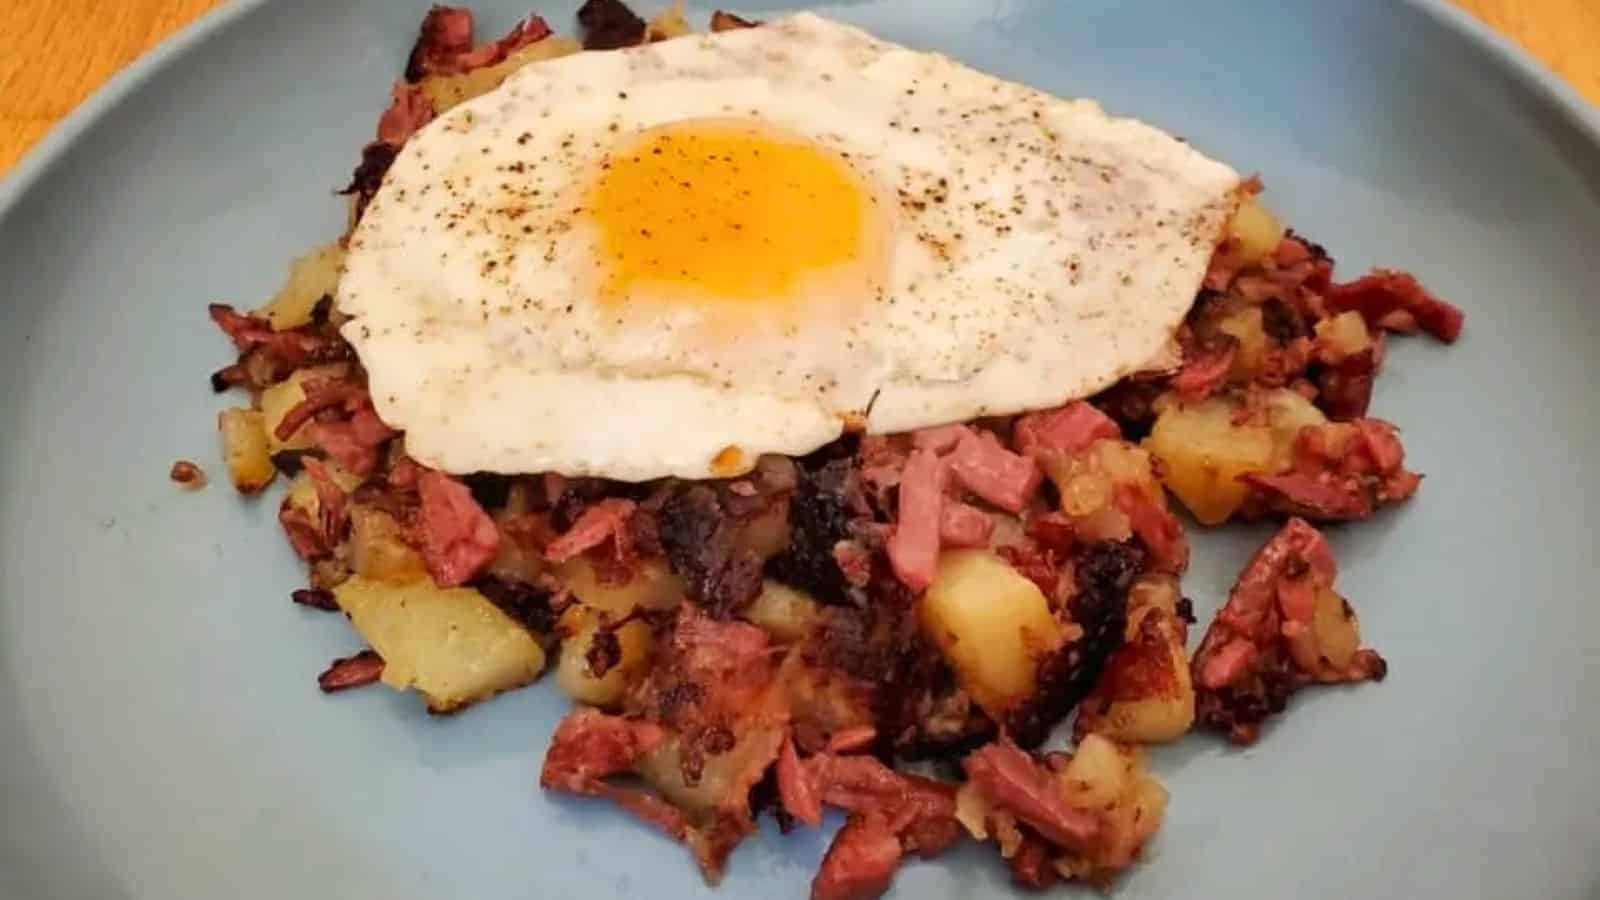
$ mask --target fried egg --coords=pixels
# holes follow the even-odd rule
[[[452,109],[408,140],[353,235],[336,305],[351,318],[342,328],[366,367],[375,407],[419,461],[449,472],[556,473],[626,479],[726,477],[748,470],[761,453],[806,454],[853,428],[880,434],[1058,405],[1101,389],[1162,356],[1193,300],[1224,227],[1238,205],[1239,175],[1161,130],[970,69],[942,55],[910,50],[804,12],[751,28],[528,64],[495,91]]]

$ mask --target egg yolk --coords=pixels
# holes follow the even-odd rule
[[[823,292],[837,297],[840,277],[855,282],[849,292],[861,292],[875,253],[874,199],[841,154],[764,124],[740,120],[690,120],[639,132],[607,156],[585,207],[598,226],[601,300],[614,303],[661,299],[710,304],[725,310],[765,311],[796,304],[815,292],[819,279],[832,285]]]

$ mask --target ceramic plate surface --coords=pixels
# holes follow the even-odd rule
[[[814,832],[781,840],[773,827],[737,851],[718,894],[704,887],[686,852],[608,806],[540,794],[536,766],[565,702],[551,684],[511,694],[452,719],[430,719],[415,698],[377,689],[325,698],[313,676],[360,642],[338,619],[289,605],[302,576],[275,523],[276,501],[245,502],[224,483],[206,374],[232,357],[203,309],[218,298],[253,306],[278,284],[291,257],[337,233],[345,210],[336,198],[403,62],[424,2],[289,0],[228,7],[142,61],[68,121],[0,189],[0,886],[0,896],[35,898],[759,898],[803,896],[827,838]],[[1257,747],[1241,752],[1199,735],[1153,754],[1173,797],[1168,822],[1117,898],[1577,897],[1600,878],[1600,615],[1600,544],[1590,526],[1600,501],[1600,410],[1593,376],[1600,333],[1600,116],[1519,54],[1442,5],[1284,0],[1197,4],[1175,0],[874,0],[822,8],[901,43],[942,50],[982,69],[1150,120],[1268,182],[1268,202],[1299,230],[1331,247],[1346,274],[1380,263],[1406,267],[1469,314],[1458,345],[1396,340],[1374,411],[1404,425],[1411,462],[1429,477],[1415,502],[1332,536],[1366,636],[1392,663],[1384,684],[1305,693]],[[973,847],[903,870],[893,897],[1012,897],[1003,866]],[[1205,622],[1264,530],[1200,534],[1186,590]],[[182,456],[202,461],[215,483],[196,495],[177,490],[165,473]],[[497,33],[527,10],[488,0],[482,27]],[[573,7],[545,1],[541,13],[567,28]]]

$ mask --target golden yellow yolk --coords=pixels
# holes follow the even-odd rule
[[[619,303],[643,298],[677,300],[718,307],[720,312],[772,312],[817,292],[818,279],[835,286],[821,291],[836,295],[841,282],[850,294],[868,290],[861,279],[873,280],[876,237],[872,197],[840,154],[758,123],[730,120],[690,120],[643,131],[609,155],[585,205],[598,227],[602,300]]]

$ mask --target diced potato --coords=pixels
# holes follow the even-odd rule
[[[1041,461],[1046,472],[1058,489],[1061,511],[1072,517],[1086,516],[1111,504],[1113,487],[1110,476],[1098,469],[1093,458],[1083,453],[1069,455],[1045,454]]]
[[[1320,320],[1314,326],[1319,352],[1325,362],[1335,363],[1372,348],[1374,341],[1363,317],[1358,311],[1350,310],[1332,317]]]
[[[1243,265],[1257,263],[1274,252],[1285,234],[1284,226],[1267,210],[1251,197],[1242,203],[1230,223],[1228,236],[1230,240],[1229,255]]]
[[[924,630],[949,661],[961,683],[981,707],[994,718],[1003,720],[1008,711],[1031,698],[1035,690],[1037,662],[1060,647],[1064,630],[1052,614],[1041,590],[997,555],[986,550],[957,550],[942,552],[934,580],[920,602],[920,617]]]
[[[1158,418],[1144,446],[1163,462],[1163,482],[1202,524],[1213,525],[1227,520],[1248,497],[1248,487],[1236,479],[1243,474],[1268,470],[1274,458],[1274,436],[1266,426],[1233,424],[1235,406],[1222,398],[1212,398],[1195,405],[1170,405]]]
[[[767,510],[753,518],[740,529],[737,538],[737,546],[742,550],[747,550],[761,560],[765,560],[784,550],[789,545],[790,533],[787,505],[775,504]]]
[[[608,583],[600,577],[592,562],[580,556],[563,563],[557,573],[563,584],[586,606],[605,612],[618,619],[628,616],[637,608],[648,610],[667,610],[675,608],[685,599],[685,590],[681,579],[671,572],[663,559],[641,560],[631,580],[617,584]]]
[[[1127,602],[1128,620],[1126,639],[1132,640],[1137,633],[1140,621],[1144,615],[1154,612],[1164,613],[1177,618],[1178,605],[1182,597],[1177,576],[1160,573],[1141,575],[1129,589]]]
[[[592,671],[587,657],[603,622],[603,615],[577,604],[563,614],[560,629],[570,635],[563,641],[556,674],[559,686],[576,701],[604,708],[614,708],[621,700],[626,689],[646,669],[652,638],[651,630],[646,623],[636,620],[627,622],[614,631],[620,653],[620,660],[598,676]]]
[[[1090,734],[1080,741],[1071,759],[1058,776],[1063,796],[1070,805],[1093,812],[1101,818],[1101,833],[1087,854],[1062,856],[1056,863],[1064,877],[1099,880],[1131,864],[1148,838],[1158,830],[1164,818],[1168,796],[1166,790],[1145,770],[1143,755],[1135,748],[1123,747],[1100,735]]]
[[[685,780],[680,738],[669,738],[642,759],[636,767],[638,774],[673,804],[696,818],[725,809],[734,785],[747,786],[748,773],[756,766],[764,767],[775,757],[786,733],[784,728],[758,726],[747,730],[735,730],[738,738],[734,746],[725,753],[704,755],[699,779],[692,784]]]
[[[1235,422],[1242,410],[1237,400],[1217,396],[1195,405],[1166,403],[1144,445],[1163,461],[1163,481],[1202,524],[1213,525],[1226,520],[1242,505],[1250,489],[1237,479],[1246,473],[1282,471],[1290,465],[1296,437],[1305,426],[1326,424],[1326,416],[1299,392],[1281,388],[1262,394],[1260,410],[1248,422]]]
[[[1265,355],[1268,349],[1268,338],[1265,331],[1263,313],[1260,307],[1250,306],[1236,311],[1222,318],[1217,324],[1219,330],[1237,339],[1239,343],[1229,374],[1230,379],[1239,382],[1247,382],[1262,369]]]
[[[776,681],[784,690],[793,719],[797,722],[806,722],[829,734],[862,726],[873,726],[876,720],[870,703],[874,686],[866,685],[833,667],[812,665],[805,660],[809,647],[795,646],[788,654],[780,666]]]
[[[545,666],[545,655],[536,637],[475,590],[468,588],[442,588],[426,579],[400,585],[356,575],[334,588],[335,600],[367,642],[386,661],[382,681],[396,690],[414,689],[423,695],[430,712],[451,712],[504,691],[531,683]]]
[[[314,308],[322,298],[334,294],[343,269],[345,249],[335,241],[316,248],[292,262],[286,282],[260,311],[274,330],[284,330],[308,324],[312,321]]]
[[[274,454],[282,451],[311,449],[314,445],[307,426],[301,426],[286,440],[280,440],[275,433],[278,426],[291,410],[305,400],[305,381],[345,377],[349,367],[337,363],[295,370],[283,381],[265,388],[260,394],[260,404],[269,446],[269,453]]]
[[[685,16],[681,0],[655,16],[648,23],[647,32],[649,40],[664,40],[683,36],[691,33],[692,29]]]
[[[320,513],[320,503],[313,480],[307,471],[301,470],[291,481],[283,504],[300,509],[314,522]],[[352,492],[364,481],[361,477],[349,472],[331,461],[325,461],[324,465],[332,482],[347,494]]]
[[[488,575],[514,582],[538,583],[552,567],[545,559],[539,542],[531,537],[530,518],[527,513],[518,513],[516,509],[525,509],[527,500],[521,484],[514,484],[508,492],[508,508],[492,513],[501,537],[495,558],[486,569]]]
[[[550,36],[517,50],[499,63],[459,74],[427,76],[421,82],[421,88],[432,104],[436,114],[442,114],[452,107],[495,89],[513,72],[527,64],[573,54],[582,49],[577,41],[566,37]]]
[[[260,411],[242,408],[231,408],[220,412],[218,419],[218,428],[222,439],[224,457],[233,484],[240,493],[252,494],[261,491],[274,479],[277,470],[272,463],[263,415]]]
[[[1068,764],[1060,771],[1059,778],[1063,794],[1071,805],[1081,808],[1103,807],[1113,802],[1124,792],[1128,775],[1128,763],[1120,749],[1110,740],[1099,735],[1089,735],[1079,742]]]
[[[1302,429],[1308,426],[1319,426],[1328,423],[1325,414],[1301,394],[1292,390],[1278,389],[1269,393],[1265,400],[1268,426],[1273,433],[1274,451],[1271,469],[1277,472],[1289,467],[1293,459],[1293,449],[1297,438]]]
[[[764,629],[778,642],[787,643],[802,640],[811,633],[819,617],[818,604],[809,594],[768,578],[763,583],[762,590],[744,611],[744,617],[753,624]]]
[[[354,572],[369,579],[394,583],[406,583],[426,577],[427,571],[420,554],[402,539],[403,528],[388,512],[369,506],[357,505],[350,509],[351,531],[349,565]]]
[[[1092,733],[1126,743],[1156,743],[1174,740],[1188,732],[1195,718],[1195,698],[1185,646],[1186,629],[1173,613],[1157,606],[1130,611],[1130,625],[1134,629],[1125,643],[1114,651],[1093,691],[1079,705],[1075,730],[1080,736]]]
[[[1357,616],[1344,598],[1333,590],[1326,588],[1318,592],[1316,605],[1311,627],[1290,635],[1288,642],[1290,651],[1297,665],[1308,672],[1342,673],[1350,669],[1360,647],[1360,634]]]
[[[1101,439],[1079,452],[1071,454],[1045,454],[1041,460],[1043,467],[1057,487],[1063,512],[1071,516],[1086,516],[1113,504],[1115,486],[1122,485],[1134,486],[1145,492],[1155,502],[1164,502],[1148,451],[1125,441],[1114,439]]]

